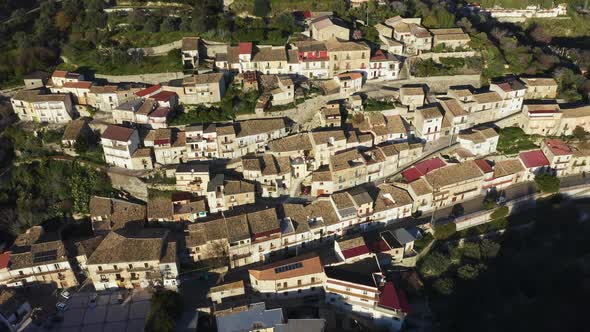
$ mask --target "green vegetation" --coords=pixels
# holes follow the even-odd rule
[[[538,147],[535,143],[533,137],[525,134],[523,130],[517,127],[508,127],[500,129],[500,135],[497,147],[498,152],[502,154],[508,155],[512,155],[524,150],[529,150]]]
[[[509,208],[505,206],[502,206],[493,211],[489,218],[494,219],[503,218],[509,215]]]
[[[431,233],[424,233],[422,237],[414,242],[414,250],[419,253],[423,250],[434,241],[434,238]]]
[[[557,176],[550,174],[545,173],[541,173],[535,176],[535,182],[541,191],[545,193],[555,193],[559,191],[560,184],[560,180]]]
[[[589,201],[561,201],[552,199],[542,202],[536,209],[514,216],[516,224],[534,221],[536,226],[515,231],[509,231],[497,238],[464,243],[462,247],[457,242],[437,243],[433,249],[418,262],[418,270],[423,279],[437,329],[444,332],[483,331],[515,331],[526,330],[545,331],[577,329],[583,322],[574,318],[584,314],[585,303],[590,291],[584,286],[588,277],[589,262],[586,257],[590,251],[590,247],[585,239],[590,235],[590,224],[581,221],[583,212],[589,209]],[[555,323],[554,314],[570,318]],[[558,307],[547,308],[547,303],[559,303]],[[479,299],[475,302],[474,295]]]
[[[123,30],[113,35],[111,38],[121,44],[128,45],[132,45],[138,47],[152,47],[170,43],[177,41],[185,37],[194,36],[195,34],[189,31],[153,32],[149,32],[141,30]]]
[[[448,57],[444,57],[440,59],[440,63],[430,59],[424,60],[420,59],[415,62],[412,68],[414,75],[420,77],[468,74],[472,74],[481,72],[482,60],[480,57],[468,57],[464,58]]]
[[[365,101],[364,110],[368,112],[379,111],[394,109],[396,106],[395,102],[376,100],[378,99],[367,98]]]
[[[145,327],[145,331],[152,332],[171,332],[175,331],[176,324],[176,320],[181,316],[183,304],[180,294],[176,292],[168,290],[157,290],[152,296],[150,300],[150,312],[149,312]]]
[[[450,222],[446,224],[441,226],[436,226],[434,229],[434,237],[438,240],[444,240],[449,238],[455,234],[456,232],[456,224],[452,222]]]
[[[542,28],[545,33],[552,37],[581,37],[590,35],[590,22],[587,17],[585,17],[576,13],[570,13],[569,19],[531,19],[527,20],[523,23],[523,27],[527,30],[537,27]]]

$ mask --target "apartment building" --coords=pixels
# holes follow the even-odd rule
[[[3,258],[0,267],[0,277],[1,275],[0,285],[7,287],[26,287],[47,284],[52,285],[58,288],[65,288],[72,287],[77,285],[77,280],[68,260],[67,253],[64,244],[59,238],[58,234],[50,233],[46,233],[42,226],[34,226],[26,231],[25,233],[18,236],[9,251],[2,254]]]
[[[184,68],[197,68],[199,63],[199,52],[198,48],[200,39],[199,37],[183,37],[181,44],[181,57]]]
[[[541,135],[543,136],[558,135],[559,127],[563,115],[560,111],[560,107],[556,102],[551,104],[525,104],[522,110],[522,115],[520,127],[526,134],[533,135]]]
[[[344,26],[344,22],[337,18],[333,17],[324,16],[311,21],[310,27],[311,37],[318,41],[338,40],[347,41],[350,37],[350,33],[349,29]]]
[[[249,182],[227,179],[222,175],[218,174],[211,178],[207,186],[207,202],[211,213],[214,213],[228,210],[234,207],[254,203],[256,194],[255,185]]]
[[[461,133],[457,136],[457,140],[462,148],[465,149],[474,156],[484,156],[496,152],[499,136],[495,129],[488,127],[482,127],[478,128],[476,127]]]
[[[326,303],[364,316],[372,321],[376,326],[392,330],[399,330],[407,314],[410,310],[405,293],[401,290],[396,288],[391,281],[386,282],[379,265],[375,257],[370,257],[352,264],[344,264],[325,267],[326,280],[324,286],[326,294]]]
[[[330,60],[327,48],[323,41],[302,41],[298,42],[294,42],[293,46],[296,52],[300,68],[299,70],[300,74],[308,78],[323,79],[331,77],[330,65]]]
[[[178,263],[176,249],[176,243],[168,241],[168,231],[160,229],[144,229],[132,232],[123,230],[110,232],[91,255],[87,259],[86,266],[88,275],[96,290],[106,290],[120,288],[145,288],[151,286],[162,286],[173,290],[177,290]]]
[[[207,125],[194,125],[185,127],[186,151],[186,156],[187,160],[215,159],[219,157],[217,134],[217,129],[216,124],[209,124]]]
[[[341,42],[334,40],[326,41],[326,46],[330,60],[330,64],[331,76],[338,75],[336,74],[353,70],[362,71],[367,71],[369,67],[370,55],[370,47],[362,42]]]
[[[521,111],[526,91],[526,88],[518,79],[510,77],[512,78],[505,78],[495,83],[491,83],[489,88],[490,90],[498,93],[502,99],[501,108],[500,106],[499,112],[496,116],[498,119]]]
[[[316,254],[308,254],[266,265],[248,270],[251,285],[254,290],[260,293],[273,294],[279,296],[301,296],[320,291],[325,280],[324,268],[319,256]]]
[[[191,192],[200,195],[205,195],[210,181],[209,167],[207,163],[189,162],[176,166],[175,176],[176,180],[176,189],[180,191]]]
[[[378,193],[374,202],[373,211],[371,218],[372,222],[376,222],[386,224],[388,224],[394,221],[411,216],[413,203],[412,197],[410,195],[407,191],[403,189],[390,184],[385,183],[377,186]]]
[[[330,157],[330,171],[334,180],[334,190],[342,190],[353,187],[366,182],[367,176],[367,172],[366,161],[356,148],[350,149],[336,153]]]
[[[186,143],[185,133],[172,128],[159,128],[161,129],[152,130],[148,132],[144,139],[144,146],[147,147],[153,148],[156,163],[163,165],[169,165],[178,164],[185,161]]]
[[[433,47],[441,46],[446,49],[454,50],[459,49],[469,48],[469,44],[471,40],[468,34],[464,33],[464,31],[460,28],[445,28],[441,29],[428,29],[433,36],[432,43]]]
[[[558,84],[554,78],[541,78],[536,77],[532,78],[519,78],[524,84],[526,88],[524,99],[555,99],[557,96],[557,92]]]
[[[438,139],[443,135],[442,131],[443,123],[443,115],[442,113],[437,105],[432,105],[428,106],[425,106],[416,110],[415,113],[413,122],[415,130],[416,135],[427,142],[434,141]]]
[[[570,166],[574,153],[573,149],[562,140],[558,139],[550,139],[544,140],[541,144],[541,150],[549,162],[549,165],[554,174],[559,177],[569,175],[570,173]]]
[[[93,82],[87,81],[79,81],[71,82],[73,81],[68,81],[59,86],[50,86],[50,91],[55,94],[70,94],[75,104],[85,105],[89,105],[89,95]]]
[[[90,216],[93,232],[97,235],[103,235],[113,230],[117,230],[131,226],[142,226],[146,218],[146,207],[144,204],[136,203],[120,199],[106,197],[92,196],[89,205]]]
[[[241,169],[244,179],[256,182],[257,192],[263,197],[278,197],[282,195],[287,195],[292,183],[292,175],[289,157],[277,157],[267,154],[261,154],[263,155],[245,156],[241,158]]]
[[[71,98],[69,94],[43,94],[41,90],[21,90],[11,97],[11,103],[14,111],[21,121],[26,121],[52,123],[58,123],[62,124],[70,121],[74,118],[76,114]]]
[[[287,136],[288,132],[287,124],[285,118],[271,118],[267,119],[257,119],[242,121],[235,123],[233,128],[235,131],[235,142],[231,145],[235,147],[236,156],[242,156],[251,153],[262,152],[267,144],[268,141]]]
[[[382,24],[393,29],[393,39],[403,44],[404,46],[404,53],[412,55],[418,54],[422,52],[431,50],[433,38],[429,31],[421,25],[421,18],[404,18],[397,16],[388,19]],[[389,32],[389,30],[380,29],[384,32]],[[387,34],[383,37],[390,38]]]
[[[175,92],[179,97],[179,102],[183,104],[210,104],[220,102],[224,96],[226,91],[226,87],[225,78],[223,73],[208,73],[204,74],[194,75],[178,80],[170,81],[166,86],[165,84],[164,89]]]
[[[113,166],[124,168],[137,170],[144,169],[153,169],[150,149],[139,148],[140,141],[137,130],[129,128],[113,125],[109,125],[101,136],[101,143],[106,163]]]

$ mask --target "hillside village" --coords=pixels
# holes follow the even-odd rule
[[[450,220],[437,221],[436,214],[489,196],[496,206],[505,204],[505,190],[544,178],[584,177],[590,170],[590,147],[581,137],[590,133],[590,105],[567,103],[558,98],[558,83],[554,78],[519,75],[496,77],[481,86],[466,85],[451,76],[444,87],[401,83],[415,76],[409,68],[419,59],[469,58],[477,55],[470,46],[471,37],[461,28],[427,29],[419,18],[392,17],[374,24],[380,43],[377,47],[361,40],[332,12],[306,12],[302,22],[307,38],[276,47],[241,41],[236,45],[212,43],[196,36],[183,38],[178,62],[192,71],[181,78],[159,82],[106,82],[71,71],[33,72],[24,78],[24,88],[15,92],[9,100],[19,122],[41,134],[46,127],[64,132],[56,150],[63,158],[78,158],[89,165],[145,183],[150,194],[138,198],[122,183],[112,197],[92,196],[88,207],[92,236],[65,242],[57,231],[33,225],[0,255],[0,286],[13,289],[49,283],[61,290],[90,284],[97,291],[162,288],[182,292],[185,284],[200,281],[183,278],[197,271],[223,271],[229,278],[216,280],[198,304],[215,317],[218,331],[250,330],[253,317],[263,317],[260,327],[325,331],[323,319],[285,319],[282,311],[265,307],[265,300],[316,300],[342,311],[369,328],[399,331],[413,310],[406,284],[391,276],[393,271],[415,267],[421,253],[414,247]],[[220,106],[228,100],[235,111],[237,101],[248,104],[248,111],[228,121],[191,121],[189,116]],[[501,137],[508,130],[515,130],[535,141],[534,148],[507,152]],[[95,142],[102,159],[100,163],[83,159],[82,142]]]

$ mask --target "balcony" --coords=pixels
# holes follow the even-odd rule
[[[126,270],[129,272],[138,272],[153,271],[153,267],[149,266],[148,267],[142,266],[141,267],[137,267],[129,268]]]
[[[322,285],[322,281],[320,280],[316,280],[318,281],[303,283],[295,285],[290,285],[292,286],[287,285],[287,287],[283,287],[282,283],[277,284],[277,290],[280,291],[285,291],[293,289],[309,288]]]

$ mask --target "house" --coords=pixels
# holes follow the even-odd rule
[[[127,93],[120,91],[118,87],[113,85],[101,86],[94,85],[90,88],[89,95],[89,104],[93,107],[102,111],[109,112],[116,108],[120,104],[135,98],[136,96],[131,93]]]
[[[408,187],[408,192],[414,202],[412,212],[423,212],[432,209],[433,199],[433,189],[427,181],[423,178],[418,178],[418,179],[410,183]]]
[[[177,290],[178,263],[176,249],[176,243],[168,241],[168,231],[161,229],[142,229],[144,230],[131,232],[127,230],[119,230],[108,233],[104,239],[96,249],[87,259],[86,265],[88,272],[88,276],[96,290],[107,290],[115,288],[145,288],[151,286],[162,286],[173,290]]]
[[[394,330],[400,330],[406,315],[410,310],[404,291],[396,289],[392,281],[386,282],[379,265],[375,257],[370,257],[352,264],[344,264],[325,267],[326,280],[325,285],[325,294],[326,303],[363,316],[370,320],[378,327]]]
[[[259,71],[265,74],[289,74],[293,68],[289,66],[289,60],[287,56],[287,52],[284,46],[275,47],[269,46],[260,46],[254,47],[251,42],[242,42],[235,46],[231,46],[227,48],[227,53],[216,53],[215,67],[221,70],[234,70],[240,73],[247,71]]]
[[[367,180],[367,172],[366,161],[356,148],[353,148],[348,150],[338,152],[331,156],[329,165],[332,179],[334,179],[334,186],[335,190],[342,190],[353,187],[366,182]]]
[[[378,186],[377,187],[378,192],[377,197],[374,202],[373,213],[371,217],[372,222],[377,222],[387,224],[403,218],[410,217],[412,212],[413,200],[409,193],[405,190],[390,184],[385,183]]]
[[[295,102],[294,83],[290,78],[286,77],[280,77],[276,75],[260,75],[262,88],[267,95],[271,96],[270,100],[272,105],[283,105]]]
[[[455,204],[470,198],[480,195],[482,189],[484,174],[474,161],[467,161],[461,163],[449,165],[435,170],[426,174],[424,178],[433,191],[433,198],[432,207],[441,207]]]
[[[573,157],[574,151],[571,147],[562,140],[558,139],[549,139],[543,141],[541,145],[541,150],[549,162],[549,166],[556,176],[561,177],[567,175],[569,175],[570,171],[569,166]]]
[[[192,193],[184,192],[174,192],[171,196],[171,201],[173,209],[173,220],[177,222],[181,221],[185,221],[194,222],[201,218],[205,218],[207,215],[206,199],[203,197],[195,197]]]
[[[550,167],[550,163],[545,155],[542,150],[533,150],[519,153],[519,158],[525,168],[525,174],[524,176],[528,182],[529,181],[533,180],[536,175],[549,171]]]
[[[581,127],[586,131],[590,131],[590,105],[582,105],[575,107],[570,107],[561,109],[561,120],[559,125],[558,134],[561,135],[572,135],[576,127]]]
[[[349,40],[350,32],[348,28],[344,27],[344,23],[339,19],[335,17],[321,17],[311,21],[310,25],[311,37],[315,40],[322,41],[326,41],[334,39],[345,41]]]
[[[402,86],[399,91],[399,99],[402,105],[407,106],[411,112],[415,110],[415,109],[424,105],[425,95],[424,88],[422,87]]]
[[[264,302],[245,305],[234,310],[230,309],[215,313],[216,315],[217,331],[222,332],[251,331],[279,331],[278,326],[282,324],[285,320],[283,313],[281,308],[267,309]]]
[[[316,170],[312,174],[311,196],[319,196],[328,195],[332,194],[335,190],[335,186],[331,170],[326,166],[322,166]]]
[[[361,236],[345,240],[334,241],[334,250],[339,261],[345,263],[352,263],[356,261],[362,260],[373,255],[372,254]]]
[[[330,76],[331,77],[343,72],[354,71],[365,71],[369,68],[370,54],[370,47],[366,44],[362,42],[356,42],[348,41],[342,42],[335,40],[326,41],[326,46],[330,60],[330,64],[329,67],[331,71]]]
[[[250,243],[250,237],[247,222],[244,218],[242,228],[236,222],[232,223],[232,233],[228,232],[228,224],[226,218],[218,218],[208,221],[188,224],[188,231],[185,236],[185,243],[188,256],[195,262],[223,258],[229,255],[228,247],[230,237],[240,237],[240,241]],[[239,222],[242,221],[239,217],[235,221]]]
[[[176,166],[175,179],[176,177],[176,190],[195,193],[198,195],[205,195],[210,180],[210,176],[208,164],[195,162],[188,162]]]
[[[471,40],[468,34],[464,33],[464,31],[460,28],[445,28],[441,29],[428,29],[433,36],[432,42],[435,49],[438,46],[444,49],[454,50],[461,49],[469,48],[469,44]]]
[[[248,153],[263,152],[268,141],[286,136],[288,133],[286,118],[269,118],[267,119],[257,119],[242,121],[234,123],[234,126],[229,128],[225,127],[225,129],[229,129],[235,132],[235,137],[231,142],[231,143],[235,150],[234,157],[246,155]],[[222,141],[222,137],[219,137],[217,142]],[[221,136],[219,132],[217,136]]]
[[[513,77],[501,78],[496,82],[491,83],[489,88],[490,90],[498,93],[502,99],[502,101],[497,118],[501,118],[521,111],[526,91],[526,87],[517,79]]]
[[[546,104],[525,104],[522,110],[522,117],[520,126],[527,135],[541,135],[543,136],[558,135],[559,128],[563,115],[558,104],[556,103],[550,103]]]
[[[499,191],[519,182],[524,178],[525,173],[525,169],[519,159],[508,159],[495,162],[493,168],[484,160],[480,159],[475,161],[480,168],[484,173],[484,183],[483,188],[488,190],[493,189]]]
[[[330,65],[330,61],[327,48],[325,42],[308,40],[308,41],[293,42],[293,47],[296,52],[299,65],[299,74],[300,74],[308,78],[323,79],[331,77]]]
[[[195,160],[210,159],[219,157],[219,150],[217,133],[219,129],[217,128],[216,124],[209,124],[207,125],[194,125],[185,127],[186,155],[187,160]],[[233,126],[221,127],[226,128],[233,132]],[[233,135],[235,140],[235,132]]]
[[[50,74],[46,72],[42,71],[35,71],[28,74],[24,77],[24,83],[25,89],[30,90],[42,88],[47,84],[50,78]]]
[[[18,290],[14,289],[3,289],[0,293],[0,330],[5,331],[14,332],[19,331],[24,327],[25,323],[32,313],[32,308],[30,304],[27,300],[26,296]]]
[[[208,293],[208,296],[214,304],[218,304],[222,303],[224,299],[228,299],[235,298],[240,296],[245,295],[245,290],[244,281],[240,280],[240,281],[233,282],[220,285],[213,287],[211,287]]]
[[[524,98],[528,100],[529,99],[555,99],[557,96],[557,92],[558,84],[554,78],[519,78],[525,84],[526,90]]]
[[[81,81],[71,82],[67,81],[61,86],[51,86],[50,91],[55,94],[70,94],[75,104],[84,105],[89,105],[90,101],[89,96],[90,92],[93,82],[87,81]]]
[[[339,84],[340,88],[340,97],[346,97],[350,95],[360,91],[362,87],[363,79],[363,74],[356,72],[345,73],[339,74],[334,77],[334,80]]]
[[[218,174],[211,179],[207,186],[207,202],[210,212],[212,213],[229,210],[234,207],[249,204],[253,204],[255,201],[255,185],[249,182],[227,179],[222,175]]]
[[[50,81],[47,84],[49,88],[56,87],[62,87],[65,83],[70,82],[77,82],[84,81],[84,77],[82,74],[66,71],[60,70],[56,70],[52,73]]]
[[[393,29],[393,38],[404,45],[404,51],[406,54],[415,55],[425,51],[429,51],[432,47],[432,36],[428,30],[421,25],[421,18],[403,18],[398,16],[387,19],[383,24]],[[388,30],[381,29],[385,32],[388,32]],[[385,34],[384,38],[389,38]]]
[[[149,197],[147,204],[147,220],[150,222],[165,222],[174,220],[173,213],[173,207],[171,198],[165,195],[156,195],[158,196]]]
[[[157,84],[145,88],[135,92],[134,94],[135,96],[140,98],[145,99],[149,98],[163,91],[163,89],[162,85],[158,84]]]
[[[21,121],[39,122],[64,124],[72,120],[76,115],[72,100],[69,94],[43,94],[41,90],[21,90],[11,97],[12,108]]]
[[[78,283],[68,259],[64,244],[59,238],[58,234],[45,232],[42,226],[34,226],[18,236],[9,251],[3,255],[2,265],[6,272],[2,274],[4,279],[0,280],[0,285],[7,287],[27,287],[42,284],[48,284],[58,288],[69,288],[77,285]]]
[[[369,63],[369,68],[367,72],[367,79],[376,79],[393,80],[398,79],[400,71],[401,66],[401,62],[392,53],[388,52],[387,53],[381,50],[377,50],[371,57]]]
[[[64,131],[62,138],[61,143],[64,148],[74,149],[76,143],[80,138],[82,142],[92,142],[94,138],[94,134],[92,130],[88,124],[88,119],[81,118],[72,121],[67,125]]]
[[[220,102],[224,96],[226,91],[226,85],[224,75],[223,73],[206,73],[185,77],[181,80],[174,80],[165,85],[164,89],[175,92],[178,96],[179,102],[183,104],[210,104]]]
[[[442,133],[443,119],[443,115],[437,105],[430,105],[417,109],[416,109],[413,122],[414,124],[416,136],[420,137],[422,139],[427,142],[434,141],[440,138]]]
[[[312,131],[310,134],[312,150],[314,162],[314,169],[316,169],[323,165],[327,165],[330,163],[330,159],[332,155],[347,148],[347,139],[343,130],[336,129],[329,129],[331,130]]]
[[[460,132],[458,131],[464,130],[470,127],[468,120],[469,112],[468,114],[457,99],[439,98],[438,101],[444,112],[444,117],[443,121],[445,121],[449,123],[451,127],[451,136]]]
[[[113,122],[116,124],[122,124],[130,126],[137,123],[137,113],[141,107],[146,115],[152,111],[155,105],[152,103],[148,103],[141,99],[135,99],[130,101],[123,103],[114,108],[112,111]]]
[[[159,128],[161,129],[152,130],[148,132],[144,139],[144,143],[145,147],[152,147],[153,149],[156,163],[163,165],[179,164],[184,161],[186,149],[186,142],[185,133],[172,128]]]
[[[181,53],[183,66],[186,68],[197,68],[199,63],[199,51],[198,49],[200,37],[183,37],[181,45]]]
[[[459,87],[459,88],[450,88],[447,95],[456,100],[460,108],[464,110],[467,114],[467,118],[465,124],[462,125],[463,129],[483,123],[492,121],[503,117],[506,115],[501,111],[503,101],[502,97],[497,91],[485,91],[475,92],[470,89]],[[454,106],[445,101],[445,106],[453,107]]]
[[[338,107],[330,107],[330,104],[328,104],[328,107],[323,107],[320,111],[320,119],[322,126],[327,127],[340,127],[342,123],[342,118],[340,110],[340,104],[338,104]]]
[[[417,237],[404,228],[397,228],[397,229],[380,232],[378,241],[372,245],[372,246],[377,254],[382,257],[379,261],[387,264],[407,266],[415,266],[417,253],[414,249],[414,243]],[[419,232],[417,228],[415,232]]]
[[[139,145],[139,136],[137,130],[119,126],[109,125],[105,131],[101,134],[101,142],[106,163],[113,166],[130,169],[152,169],[151,161],[142,165],[138,165],[131,160],[135,153],[140,152]]]
[[[410,183],[420,178],[433,171],[442,167],[446,166],[446,164],[440,157],[437,157],[422,161],[421,161],[413,165],[413,166],[402,172],[402,175],[407,183]]]
[[[304,295],[316,292],[321,290],[325,279],[324,270],[320,257],[316,254],[308,254],[299,256],[254,268],[248,270],[251,286],[256,292],[286,296],[293,296]]]
[[[244,179],[256,182],[257,186],[257,192],[263,197],[277,197],[288,194],[288,190],[291,186],[291,180],[292,176],[289,157],[277,157],[267,154],[253,156],[244,156],[241,160],[241,166]]]
[[[462,148],[465,149],[475,156],[484,156],[496,152],[499,136],[495,129],[488,127],[482,127],[478,128],[473,128],[470,130],[462,132],[457,136],[457,140]]]
[[[89,205],[90,216],[93,232],[97,235],[103,235],[113,230],[129,227],[138,226],[142,226],[146,218],[146,205],[113,198],[106,197],[92,196]]]

